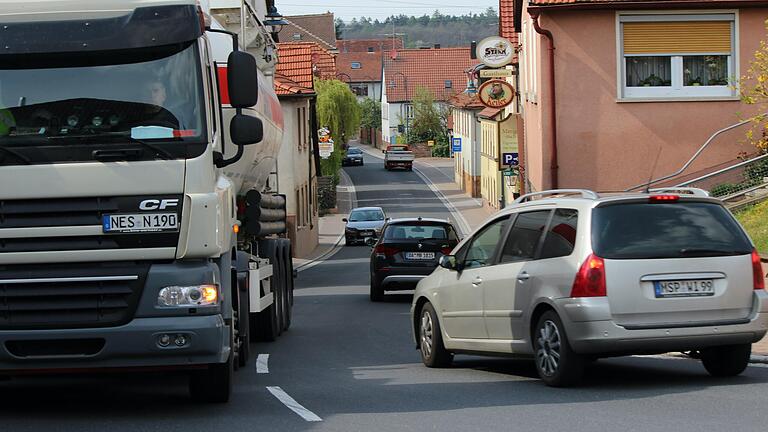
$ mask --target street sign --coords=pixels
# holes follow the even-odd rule
[[[326,159],[330,157],[334,150],[334,142],[332,139],[328,139],[328,140],[324,142],[320,142],[318,145],[319,150],[319,154],[321,158]]]
[[[481,102],[485,106],[498,109],[503,108],[511,104],[514,99],[515,94],[515,90],[512,85],[503,80],[493,79],[485,82],[478,88],[478,95]]]
[[[485,65],[493,68],[502,67],[510,64],[514,56],[514,47],[510,41],[505,38],[496,36],[492,36],[482,40],[477,44],[476,53],[478,58]]]
[[[480,78],[504,78],[513,76],[511,69],[502,68],[504,69],[480,69]]]
[[[519,115],[511,115],[499,123],[499,144],[498,153],[500,156],[498,170],[514,169],[519,166],[518,122]]]
[[[435,145],[435,141],[433,140],[428,140],[427,143],[429,147],[431,147]]]
[[[453,137],[452,140],[452,152],[461,152],[462,150],[462,138],[460,137]]]
[[[519,164],[519,153],[515,152],[511,152],[513,153],[502,153],[502,165],[511,166],[518,166]]]

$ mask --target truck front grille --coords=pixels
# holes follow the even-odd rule
[[[91,263],[66,266],[47,266],[44,270],[37,266],[0,266],[0,329],[50,329],[117,326],[127,323],[133,318],[144,284],[149,265],[136,263]]]

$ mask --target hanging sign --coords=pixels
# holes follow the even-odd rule
[[[511,77],[513,74],[511,69],[502,68],[504,69],[481,69],[479,73],[480,73],[480,78],[502,78]]]
[[[510,41],[505,38],[496,36],[492,36],[482,40],[477,44],[476,53],[479,60],[484,64],[492,68],[496,68],[506,66],[512,62],[514,55],[514,47]]]
[[[324,127],[318,130],[319,145],[318,143],[319,154],[321,158],[326,159],[330,157],[333,152],[334,148],[334,142],[330,134],[330,130]]]
[[[499,130],[499,170],[503,170],[504,175],[512,175],[514,168],[519,166],[519,149],[517,129],[517,116],[511,115],[498,124]]]
[[[515,91],[511,84],[502,80],[495,79],[484,82],[478,90],[478,95],[481,102],[487,107],[500,109],[510,105],[514,99]]]

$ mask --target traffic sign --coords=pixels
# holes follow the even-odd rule
[[[462,150],[462,138],[460,137],[453,137],[452,140],[452,151],[455,152],[461,152]]]

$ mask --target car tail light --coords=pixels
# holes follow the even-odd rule
[[[753,249],[752,256],[753,280],[754,290],[765,290],[765,279],[764,281],[765,274],[764,274],[761,262],[761,258],[758,253],[755,249]]]
[[[396,248],[380,244],[374,250],[376,257],[385,258],[391,257],[400,252],[400,250]]]
[[[591,254],[584,262],[580,268],[575,278],[572,288],[571,297],[599,297],[607,295],[605,272],[605,266],[603,258]]]
[[[452,248],[450,247],[442,247],[441,249],[441,253],[444,255],[450,255],[452,251]]]
[[[653,195],[649,197],[649,203],[666,203],[675,202],[679,201],[680,196],[676,195]]]

